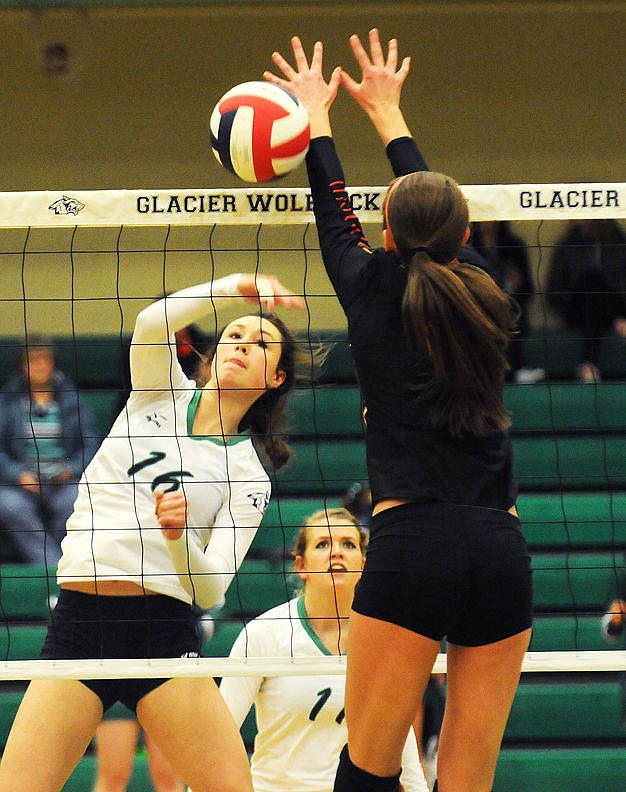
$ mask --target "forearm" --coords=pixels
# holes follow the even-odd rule
[[[241,276],[237,273],[217,280],[200,284],[181,290],[153,303],[142,311],[137,318],[133,341],[143,343],[162,343],[168,340],[175,331],[195,322],[205,316],[213,308],[215,299],[234,298],[240,297],[237,285]]]
[[[231,275],[218,280],[197,285],[177,292],[148,306],[137,317],[129,354],[132,387],[134,391],[146,391],[184,387],[187,380],[177,360],[175,352],[175,332],[180,329],[199,320],[218,308],[217,301],[221,305],[240,294],[237,287],[241,275]]]
[[[342,304],[346,294],[352,294],[357,283],[362,276],[362,269],[370,256],[369,245],[358,219],[352,208],[346,188],[342,169],[332,139],[325,137],[313,141],[306,160],[315,216],[323,259],[327,273]]]
[[[175,570],[183,587],[196,603],[205,610],[213,607],[225,593],[241,564],[256,534],[262,514],[245,503],[243,508],[234,497],[218,514],[207,546],[202,548],[193,529],[182,528],[186,520],[188,502],[177,493],[157,494],[156,511]],[[247,498],[245,490],[242,497]]]
[[[321,137],[332,137],[332,128],[328,110],[324,108],[320,108],[314,111],[309,111],[310,136],[312,140]]]
[[[384,146],[386,146],[394,139],[402,137],[411,137],[411,132],[400,108],[396,106],[388,106],[378,105],[374,107],[366,109],[365,112],[376,130]]]
[[[409,136],[398,136],[389,142],[386,146],[386,154],[396,177],[419,171],[428,171],[429,168],[425,160],[414,139]]]
[[[234,573],[229,574],[227,560],[215,552],[202,552],[198,546],[189,541],[187,536],[185,532],[179,539],[166,540],[168,550],[181,584],[185,590],[200,607],[205,610],[209,609],[219,602],[229,585]]]

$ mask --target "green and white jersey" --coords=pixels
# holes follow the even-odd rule
[[[254,703],[258,730],[251,760],[251,767],[255,792],[332,792],[341,749],[348,740],[344,714],[345,680],[344,675],[317,675],[311,676],[259,677],[223,677],[220,689],[238,725],[242,724]],[[230,653],[232,657],[319,657],[330,654],[314,631],[307,617],[303,598],[297,598],[269,610],[250,622],[238,636]],[[427,786],[420,763],[415,739],[412,730],[404,750],[402,782],[407,792],[427,792]]]
[[[252,542],[270,497],[270,482],[247,433],[231,439],[193,435],[192,428],[200,394],[193,381],[187,379],[176,359],[174,332],[209,312],[219,297],[236,296],[238,276],[230,276],[218,281],[184,290],[150,306],[139,315],[131,347],[132,394],[81,479],[73,513],[69,519],[58,570],[58,583],[91,580],[130,580],[153,591],[208,608],[219,600],[228,586]],[[155,489],[167,491],[182,488],[188,501],[187,528],[180,540],[166,541],[155,514]]]

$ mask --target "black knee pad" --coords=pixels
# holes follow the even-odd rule
[[[340,754],[340,759],[334,786],[334,792],[399,792],[399,773],[393,776],[387,777],[376,776],[354,765],[350,758],[347,745],[345,745]]]

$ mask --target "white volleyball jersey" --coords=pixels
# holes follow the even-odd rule
[[[130,580],[150,590],[208,607],[220,598],[246,553],[269,501],[270,482],[247,433],[231,439],[193,435],[192,427],[201,392],[186,378],[176,359],[173,332],[205,315],[218,297],[236,293],[237,275],[213,283],[187,289],[150,306],[139,316],[131,348],[132,395],[80,480],[79,491],[62,546],[63,553],[58,569],[58,583],[89,580]],[[183,489],[188,502],[187,528],[180,541],[166,541],[155,514],[155,490]]]
[[[220,689],[239,727],[254,703],[258,731],[251,760],[254,792],[332,792],[341,749],[347,741],[344,707],[345,675],[316,675],[312,676],[259,677],[223,677]],[[307,618],[303,598],[297,598],[270,610],[250,622],[238,636],[231,651],[232,657],[319,657],[330,654],[318,637]],[[428,792],[420,762],[415,738],[411,730],[404,752],[402,782],[407,792]]]

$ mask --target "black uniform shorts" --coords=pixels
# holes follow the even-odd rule
[[[200,643],[196,618],[190,606],[172,597],[161,595],[135,596],[98,596],[61,589],[41,655],[41,659],[117,659],[199,657]],[[105,711],[118,700],[135,712],[140,699],[152,690],[164,683],[166,679],[139,679],[119,679],[79,680],[100,697]]]
[[[464,646],[481,646],[512,636],[532,626],[532,576],[529,553],[517,518],[507,512],[486,508],[429,501],[406,504],[383,511],[373,518],[369,545],[363,574],[356,588],[353,609],[361,614],[396,624],[438,641],[447,637],[448,642]]]

